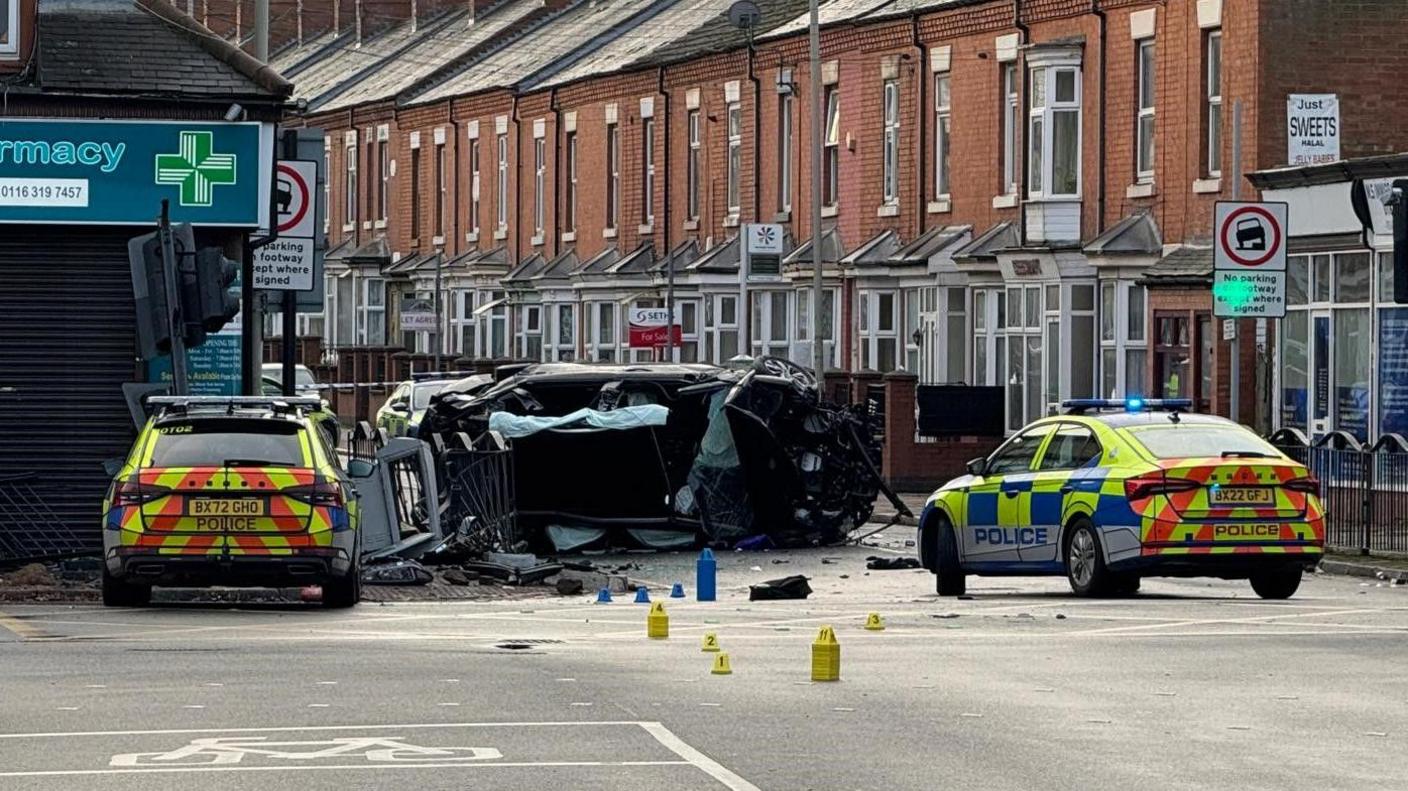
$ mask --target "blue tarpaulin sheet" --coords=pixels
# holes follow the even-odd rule
[[[665,425],[669,414],[668,407],[656,404],[623,407],[607,411],[580,409],[566,415],[553,417],[513,415],[507,412],[493,412],[489,419],[489,429],[511,439],[529,436],[545,430],[586,427],[604,430],[622,430]]]

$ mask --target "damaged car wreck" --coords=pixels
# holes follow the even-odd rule
[[[882,490],[903,509],[880,479],[877,419],[863,407],[825,404],[813,373],[779,358],[740,359],[726,367],[696,364],[605,364],[549,363],[500,367],[495,385],[472,393],[447,387],[432,401],[420,433],[435,448],[483,446],[487,440],[511,452],[516,540],[537,550],[565,552],[605,548],[687,549],[701,544],[793,547],[838,543],[868,519]],[[454,474],[447,476],[447,499],[456,500]]]

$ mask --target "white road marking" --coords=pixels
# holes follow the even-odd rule
[[[308,708],[326,708],[330,707],[330,704],[324,703],[312,703],[308,704]]]
[[[182,708],[187,709],[204,709],[205,707],[204,705],[194,704],[190,704],[186,705],[183,705]]]
[[[320,765],[314,766],[247,766],[127,768],[83,770],[51,770],[0,772],[0,777],[86,776],[93,775],[237,772],[272,772],[378,770],[452,768],[464,770],[472,769],[594,767],[694,766],[709,773],[708,769],[690,760],[673,761],[632,761],[520,762],[448,763]],[[724,784],[732,789],[757,789],[745,781],[745,785]]]
[[[441,702],[436,705],[443,707],[457,707],[461,705],[459,702]]]
[[[736,774],[685,742],[659,722],[641,722],[637,724],[649,733],[661,744],[732,791],[761,791],[757,787]]]
[[[56,707],[56,710],[61,711],[76,711],[80,710],[80,707],[74,706],[66,706],[62,707]]]

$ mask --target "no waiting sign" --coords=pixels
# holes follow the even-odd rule
[[[257,250],[254,262],[255,288],[260,290],[307,291],[314,289],[314,279],[317,218],[316,203],[317,165],[315,161],[293,160],[278,162],[275,177],[275,199],[277,239]]]
[[[1279,318],[1286,314],[1286,252],[1288,236],[1287,220],[1288,208],[1286,203],[1254,203],[1220,202],[1216,204],[1214,233],[1215,267],[1213,291],[1215,315],[1224,318]]]

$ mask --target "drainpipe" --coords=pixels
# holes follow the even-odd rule
[[[762,221],[761,210],[761,97],[761,84],[755,72],[755,59],[756,53],[752,39],[752,33],[751,28],[748,32],[748,79],[753,84],[754,102],[753,151],[754,190],[753,205],[753,222],[758,223]]]
[[[1027,190],[1030,142],[1027,138],[1030,130],[1029,115],[1029,80],[1025,72],[1022,50],[1030,41],[1030,31],[1022,20],[1022,0],[1013,0],[1014,16],[1013,26],[1019,31],[1018,67],[1019,93],[1018,122],[1022,128],[1021,165],[1020,171],[1017,175],[1017,215],[1019,244],[1026,244],[1027,234],[1025,215],[1025,195]]]
[[[926,97],[933,81],[926,78],[930,75],[929,64],[929,50],[920,41],[918,24],[919,18],[917,14],[911,16],[912,44],[918,53],[918,122],[917,163],[918,177],[916,181],[917,191],[917,236],[925,233],[927,229],[927,171],[925,164],[927,148],[926,144],[927,122]]]
[[[1106,183],[1107,171],[1106,132],[1107,110],[1107,17],[1101,6],[1101,0],[1092,0],[1092,13],[1099,21],[1099,69],[1097,73],[1099,81],[1098,101],[1099,141],[1098,151],[1097,236],[1104,233],[1106,222],[1107,187]]]
[[[515,92],[512,102],[511,120],[513,125],[514,136],[511,142],[516,153],[509,157],[509,180],[513,190],[514,216],[511,230],[505,239],[514,254],[509,257],[511,266],[518,261],[519,234],[521,230],[521,205],[522,201],[521,178],[521,170],[520,166],[522,157],[521,125],[519,115],[519,96]]]
[[[564,208],[562,180],[562,164],[565,134],[563,130],[563,118],[555,86],[550,93],[550,109],[554,116],[553,199],[553,232],[551,240],[545,239],[545,245],[552,255],[546,260],[551,260],[556,256],[561,237],[561,230],[564,214]],[[547,227],[543,232],[547,234]]]
[[[671,118],[670,111],[670,95],[664,86],[664,69],[662,65],[658,68],[657,93],[662,97],[663,127],[663,179],[659,182],[664,199],[662,207],[663,243],[666,259],[666,307],[670,318],[667,324],[667,361],[675,362],[675,344],[673,334],[673,325],[675,321],[675,296],[674,292],[675,278],[674,271],[675,263],[672,259],[671,218],[671,199],[670,192],[672,183],[670,177],[671,150],[670,145]]]

